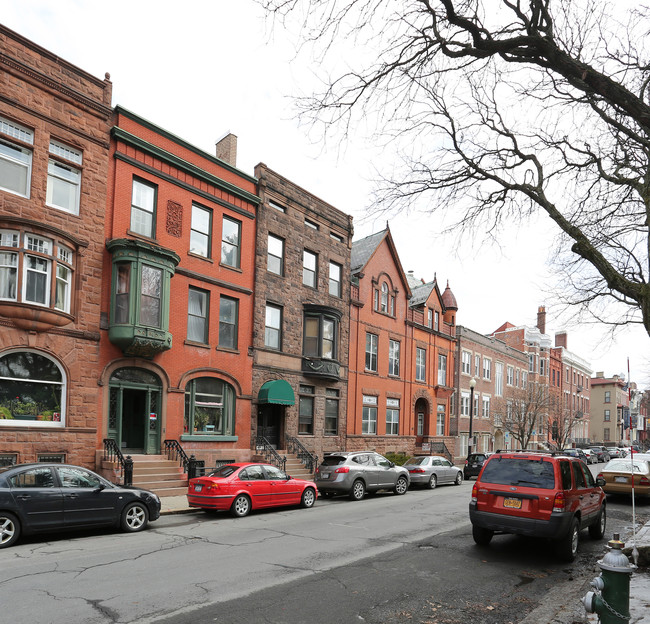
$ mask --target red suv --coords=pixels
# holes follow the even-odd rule
[[[472,497],[469,508],[474,540],[478,545],[488,545],[495,533],[516,534],[546,538],[554,540],[558,556],[566,561],[573,561],[576,555],[580,530],[588,527],[591,538],[601,539],[605,533],[606,519],[605,494],[583,461],[562,454],[531,452],[498,452],[488,458],[472,489]]]

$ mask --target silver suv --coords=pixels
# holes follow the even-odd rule
[[[321,464],[316,471],[315,482],[320,493],[325,497],[331,496],[335,494],[348,494],[352,500],[361,500],[367,492],[389,489],[400,496],[407,492],[410,481],[410,475],[406,469],[393,463],[381,455],[368,451],[333,453],[325,456]]]

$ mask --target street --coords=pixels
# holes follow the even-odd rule
[[[472,541],[467,506],[473,481],[431,490],[411,490],[403,497],[383,493],[355,503],[343,498],[319,500],[314,508],[259,512],[238,520],[224,513],[164,516],[143,533],[130,535],[107,531],[26,538],[15,547],[0,552],[0,597],[6,617],[13,622],[67,623],[148,622],[300,623],[369,622],[379,624],[415,622],[444,624],[464,621],[492,623],[520,622],[550,590],[566,584],[562,597],[572,601],[570,586],[578,587],[595,575],[595,561],[601,556],[605,541],[594,542],[583,532],[577,561],[569,565],[556,562],[547,543],[510,536],[497,536],[488,548],[477,548]],[[607,535],[631,528],[631,507],[627,499],[610,501]],[[650,518],[650,504],[639,503],[639,522]]]

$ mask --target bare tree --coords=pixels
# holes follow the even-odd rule
[[[321,72],[324,90],[300,101],[303,116],[322,127],[325,137],[331,129],[347,132],[374,119],[378,138],[392,140],[402,158],[402,167],[382,175],[374,209],[390,211],[424,208],[432,213],[458,211],[453,228],[483,232],[497,240],[500,224],[519,222],[542,210],[558,227],[558,255],[566,304],[578,305],[599,320],[614,325],[641,322],[650,335],[650,108],[649,104],[650,58],[645,47],[649,28],[648,8],[623,0],[611,4],[598,0],[258,0],[273,17],[295,26],[298,17],[302,42],[312,50],[316,73],[331,60],[332,77]]]
[[[504,428],[520,445],[524,449],[528,448],[533,437],[546,425],[551,402],[547,384],[530,382],[524,387],[508,387],[504,393],[503,397],[494,400],[494,412],[502,415],[502,423]]]
[[[548,417],[547,425],[554,445],[558,450],[568,448],[573,440],[573,433],[579,420],[579,416],[576,413],[566,409],[563,409]]]

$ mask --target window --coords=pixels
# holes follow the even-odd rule
[[[389,375],[399,376],[400,372],[400,342],[393,340],[389,340]]]
[[[377,372],[377,364],[378,342],[378,336],[370,333],[366,333],[366,338],[365,369],[368,371]]]
[[[424,426],[425,414],[422,412],[418,412],[417,415],[417,435],[419,436],[423,436],[424,434]]]
[[[421,348],[416,348],[416,381],[424,382],[426,379],[426,350]]]
[[[471,353],[467,351],[462,351],[461,358],[461,372],[468,375],[471,373]]]
[[[611,401],[611,392],[609,391],[605,391],[604,396],[604,402],[606,403],[610,403]]]
[[[437,311],[435,311],[434,316],[434,329],[435,331],[439,331],[439,312]]]
[[[39,426],[62,426],[65,422],[65,406],[61,403],[66,399],[65,378],[62,370],[54,360],[35,352],[27,351],[14,351],[0,356],[0,425],[34,425],[37,420]]]
[[[132,184],[132,193],[131,216],[130,230],[135,233],[151,238],[155,238],[155,226],[156,204],[157,187],[140,179],[134,178]]]
[[[384,313],[388,313],[389,297],[389,291],[388,286],[384,281],[381,285],[380,311]]]
[[[319,230],[319,225],[316,223],[306,218],[304,222],[306,226],[314,230]]]
[[[377,426],[377,396],[368,396],[364,395],[363,398],[362,423],[362,434],[376,434],[377,432],[376,426]]]
[[[509,365],[507,367],[507,377],[506,381],[507,385],[511,386],[514,385],[514,367]]]
[[[432,328],[433,324],[433,310],[429,309],[427,309],[427,327]]]
[[[241,226],[240,222],[225,216],[224,215],[222,223],[222,235],[221,258],[221,264],[233,268],[240,268]]]
[[[438,378],[437,382],[439,386],[447,386],[446,380],[447,372],[447,356],[439,353],[438,360]]]
[[[474,360],[474,375],[477,379],[480,375],[480,355],[475,355]]]
[[[525,389],[527,386],[527,377],[528,375],[526,371],[522,371],[521,376],[521,380],[522,384],[521,387]]]
[[[5,139],[8,137],[16,139],[29,144],[33,144],[33,131],[0,117],[0,189],[25,197],[29,197],[30,193],[32,155],[32,151]]]
[[[445,436],[445,420],[446,422],[445,406],[440,403],[437,407],[436,433],[437,436]]]
[[[464,417],[469,417],[470,393],[466,392],[461,392],[460,415]]]
[[[533,353],[530,353],[528,357],[529,357],[529,372],[533,373],[537,372],[537,354]]]
[[[58,261],[56,271],[56,276],[55,299],[54,308],[66,312],[70,311],[71,282],[72,272],[72,263],[73,251],[62,246],[58,247]]]
[[[327,388],[325,392],[326,397],[325,402],[325,411],[324,434],[327,435],[338,435],[339,396],[339,390]]]
[[[317,255],[307,250],[303,250],[303,284],[313,288],[317,288]]]
[[[303,355],[307,357],[314,357],[333,360],[337,359],[337,345],[338,319],[332,316],[323,313],[319,314],[312,313],[305,313],[304,324],[303,351]]]
[[[209,307],[209,294],[208,292],[190,287],[188,297],[188,317],[187,340],[207,344],[208,342],[208,335],[209,319],[208,315]]]
[[[399,399],[387,399],[386,416],[386,435],[399,435]]]
[[[610,436],[610,428],[605,428],[603,429],[604,435],[604,439],[605,441],[609,441],[611,439]]]
[[[268,238],[267,267],[268,271],[281,276],[283,275],[284,252],[284,240],[269,233]]]
[[[219,332],[219,346],[223,348],[237,349],[238,343],[238,300],[223,296],[220,296],[220,303]]]
[[[56,467],[63,489],[64,488],[90,488],[95,489],[104,485],[98,476],[89,472],[81,468],[68,466]]]
[[[79,208],[81,170],[54,159],[50,158],[48,165],[48,172],[46,198],[46,204],[74,214],[79,214]],[[60,157],[80,165],[82,164],[82,155],[80,151],[73,149],[51,139],[49,148],[50,154]]]
[[[483,357],[483,378],[487,380],[491,380],[491,360],[487,358]]]
[[[344,240],[343,237],[333,232],[330,232],[330,238],[340,243],[343,243]]]
[[[341,265],[330,261],[329,266],[329,294],[336,297],[341,297]]]
[[[489,418],[490,416],[490,397],[488,396],[483,395],[482,398],[482,417],[485,418]]]
[[[304,435],[313,435],[314,410],[314,386],[300,385],[299,410],[299,416],[298,433]]]
[[[604,410],[604,421],[607,422],[611,421],[611,414],[610,410]]]
[[[141,268],[140,317],[140,323],[143,325],[157,328],[161,327],[161,307],[162,285],[162,270],[145,264],[143,264]]]
[[[503,366],[504,366],[502,362],[496,362],[495,373],[495,395],[501,397],[499,396],[503,396]]]
[[[547,371],[546,362],[546,358],[540,358],[539,362],[540,368],[540,375],[545,376],[547,375],[546,369]]]
[[[207,258],[211,258],[211,242],[212,220],[212,211],[202,207],[193,203],[192,206],[191,231],[190,236],[190,252]]]
[[[269,206],[282,213],[286,213],[286,208],[275,202],[271,200],[268,201]]]
[[[116,278],[115,311],[115,324],[125,324],[129,323],[129,311],[131,272],[131,263],[119,263],[116,268]]]
[[[232,436],[234,431],[235,395],[232,386],[221,380],[209,377],[202,377],[189,381],[185,389],[185,404],[184,425],[185,433],[203,436],[207,435],[226,436]]]
[[[265,314],[265,334],[264,345],[267,347],[280,350],[281,346],[281,332],[282,310],[283,309],[278,306],[267,304]]]

